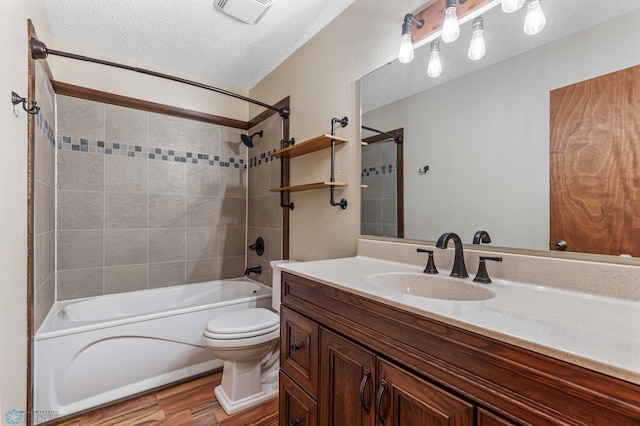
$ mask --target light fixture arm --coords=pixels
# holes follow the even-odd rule
[[[457,2],[458,3],[461,4],[459,5],[465,4],[467,0],[446,0],[445,6],[445,10],[446,9],[450,7],[455,7]]]
[[[411,34],[411,27],[412,23],[415,23],[417,29],[421,29],[424,25],[425,21],[423,20],[419,20],[414,17],[414,15],[409,13],[410,14],[406,14],[403,23],[402,30],[402,34]]]

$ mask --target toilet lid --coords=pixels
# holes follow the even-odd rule
[[[280,320],[279,316],[272,311],[262,308],[254,308],[250,309],[233,311],[216,317],[210,321],[205,328],[204,335],[210,338],[225,339],[247,338],[264,334],[269,333],[278,329]]]

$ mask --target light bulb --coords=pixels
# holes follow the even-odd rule
[[[442,65],[439,53],[439,40],[434,40],[431,44],[430,58],[427,70],[427,75],[432,78],[436,78],[440,76],[442,72]]]
[[[399,54],[398,58],[400,62],[405,64],[411,62],[414,58],[414,51],[411,39],[411,33],[407,33],[402,35],[400,47]]]
[[[501,5],[503,12],[507,13],[511,13],[516,11],[520,9],[523,5],[524,4],[524,0],[502,0],[502,4]]]
[[[481,16],[474,18],[473,25],[473,34],[471,42],[469,48],[468,53],[468,57],[472,60],[478,60],[482,58],[486,53],[486,49],[483,34],[483,18]]]
[[[455,1],[452,6],[449,6],[449,2],[447,2],[447,6],[445,13],[445,17],[441,36],[443,41],[449,43],[455,41],[459,37],[460,33],[459,22],[458,23]]]
[[[534,35],[539,33],[544,28],[546,24],[546,20],[540,4],[540,0],[530,0],[527,4],[527,12],[524,25],[524,32],[528,35]]]

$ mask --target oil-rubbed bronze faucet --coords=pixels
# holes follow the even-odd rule
[[[442,249],[446,249],[450,239],[453,239],[455,248],[455,253],[454,262],[450,276],[462,278],[466,278],[469,276],[467,272],[464,260],[463,250],[463,246],[460,238],[457,234],[453,233],[445,233],[441,235],[436,244],[436,247]]]

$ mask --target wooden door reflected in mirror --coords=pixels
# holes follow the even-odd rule
[[[550,248],[585,253],[640,256],[640,65],[550,91]]]

